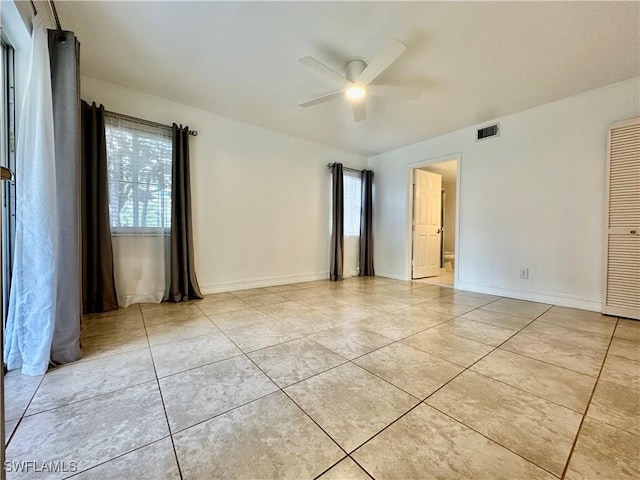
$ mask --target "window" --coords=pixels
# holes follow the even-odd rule
[[[0,133],[0,164],[15,173],[16,160],[15,155],[15,125],[14,50],[9,44],[2,41],[1,46],[2,62],[0,82],[2,93],[2,101],[0,111],[0,123],[2,127]],[[13,260],[13,253],[15,245],[15,181],[6,181],[1,184],[2,196],[2,224],[1,228],[2,234],[2,275],[4,279],[2,283],[2,308],[4,313],[8,310],[9,293]]]
[[[352,236],[359,237],[360,233],[361,201],[361,178],[359,173],[344,172],[343,177],[344,199],[344,237]]]
[[[151,233],[161,229],[168,230],[171,226],[171,181],[172,145],[171,130],[166,127],[160,127],[123,118],[117,115],[107,114],[106,121],[107,162],[108,166],[110,220],[113,233]]]

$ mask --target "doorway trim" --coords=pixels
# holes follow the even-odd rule
[[[460,206],[462,170],[461,153],[450,154],[414,162],[407,165],[408,188],[407,205],[407,219],[405,232],[407,232],[406,253],[405,280],[412,281],[413,229],[412,231],[414,211],[413,205],[414,199],[414,170],[435,164],[453,160],[457,161],[456,184],[456,218],[455,222],[456,226],[455,251],[454,274],[454,286],[459,280],[459,268],[461,259],[459,246],[461,236],[460,223]]]

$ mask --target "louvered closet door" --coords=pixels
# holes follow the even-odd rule
[[[640,319],[640,118],[615,124],[609,131],[608,151],[607,228],[608,226],[606,261],[605,298],[604,313],[636,319]]]

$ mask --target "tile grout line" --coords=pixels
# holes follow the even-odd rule
[[[592,378],[597,378],[596,376],[590,375],[586,373],[571,369],[564,366],[554,364],[544,360],[526,355],[522,353],[509,350],[505,349],[501,349],[501,350],[529,359],[533,360],[553,366],[557,367],[570,372],[588,376]],[[523,329],[527,327],[536,321],[540,321],[546,323],[558,325],[547,321],[541,318],[552,309],[548,309],[548,310],[528,323]],[[531,335],[537,338],[545,339],[545,337],[534,333],[528,333],[524,332],[528,335]],[[583,330],[580,331],[591,335],[602,336],[593,332],[590,332]],[[608,353],[608,347],[605,352],[605,358]],[[500,348],[505,342],[496,348]],[[617,316],[616,318],[616,326],[617,324]],[[579,327],[575,329],[580,330]]]
[[[352,452],[356,451],[379,435],[402,418],[418,407],[423,404],[431,408],[436,408],[426,403],[426,399],[430,397],[463,373],[476,363],[483,359],[497,349],[499,347],[496,347],[474,362],[426,397],[417,404],[402,415],[386,426],[364,442],[355,448]],[[442,412],[441,412],[467,428],[468,428],[481,435],[489,440],[521,457],[526,461],[545,471],[548,471],[535,463],[523,457],[519,454],[506,447],[503,445],[479,432],[458,420]],[[524,326],[513,335],[514,336],[539,317],[536,317],[536,319],[532,319],[528,324]],[[557,478],[557,475],[553,476]],[[508,338],[505,342],[509,340]]]
[[[255,362],[248,354],[251,353],[273,347],[275,346],[284,344],[299,340],[302,338],[308,338],[309,340],[313,341],[320,346],[345,359],[345,362],[322,371],[298,381],[291,384],[284,388],[288,388],[292,386],[300,383],[314,377],[322,374],[339,367],[350,363],[357,367],[362,369],[382,380],[395,388],[397,388],[407,394],[418,400],[417,407],[421,403],[419,398],[402,389],[382,378],[372,372],[370,372],[363,367],[354,363],[353,360],[373,352],[373,351],[378,350],[387,346],[394,343],[398,343],[397,341],[393,341],[393,338],[391,343],[378,348],[370,352],[368,352],[353,359],[348,359],[344,357],[338,353],[315,341],[315,340],[308,337],[320,332],[315,332],[315,333],[285,342],[282,342],[278,344],[266,347],[262,349],[258,349],[254,351],[245,353],[245,354],[253,364],[283,392],[292,402],[320,428],[339,448],[345,452],[346,456],[331,466],[320,474],[319,476],[323,474],[329,470],[342,461],[347,457],[351,458],[349,453],[346,452],[325,430],[313,419],[309,413],[305,410],[287,394],[282,387],[281,387],[258,365]],[[353,461],[361,468],[372,478],[366,470],[361,466],[352,458]],[[271,317],[268,313],[262,312],[270,317],[274,321],[278,322],[278,319]],[[349,323],[354,323],[363,320],[358,320],[354,322],[346,322]],[[298,303],[300,303],[294,300],[290,300]],[[232,340],[229,338],[230,342]],[[260,309],[256,307],[256,309]]]
[[[351,363],[355,366],[359,367],[383,381],[409,395],[417,399],[419,403],[423,401],[421,398],[414,395],[403,388],[382,377],[366,368],[356,363],[355,360],[362,358],[370,354],[395,344],[400,344],[417,350],[453,364],[454,365],[464,368],[464,370],[460,373],[469,368],[462,365],[459,365],[449,360],[432,353],[424,351],[406,344],[402,342],[402,340],[426,331],[433,328],[437,327],[461,316],[453,317],[446,319],[439,323],[430,326],[424,329],[401,338],[402,339],[395,340],[389,337],[385,337],[392,341],[388,344],[381,346],[350,359],[336,352],[321,344],[312,338],[308,338],[320,332],[316,332],[305,337],[300,337],[313,341],[320,346],[346,359],[346,361],[340,364],[312,375],[287,386],[285,389],[297,384],[341,366],[347,363]],[[284,342],[257,350],[258,351],[295,341],[300,339],[300,338],[285,342]],[[365,317],[365,319],[352,322],[348,322],[343,324],[356,323],[368,320]],[[480,343],[475,340],[453,334],[455,336]],[[369,330],[368,331],[378,335],[385,336],[379,333]],[[498,347],[495,347],[490,351],[485,356],[493,352]],[[524,328],[535,320],[531,320],[528,324],[520,329]],[[481,305],[480,307],[476,307],[471,310],[472,311],[482,307]],[[512,336],[520,332],[518,329]],[[482,344],[490,347],[494,347],[492,345]],[[254,351],[246,353],[247,354],[255,352]],[[491,303],[498,300],[493,300]],[[341,328],[339,326],[334,328]],[[363,329],[367,330],[364,326]],[[387,313],[386,311],[381,313]],[[273,320],[277,321],[279,320],[275,319]],[[267,374],[264,374],[270,378]]]
[[[204,363],[200,365],[192,367],[187,368],[183,370],[177,371],[172,373],[157,377],[158,380],[165,379],[184,373],[203,367],[212,365],[228,360],[239,357],[245,355],[241,351],[240,353],[231,355],[231,356],[210,362]],[[191,338],[197,338],[196,336]]]
[[[246,405],[253,402],[279,391],[287,397],[295,406],[315,424],[338,448],[348,457],[348,454],[338,443],[335,439],[324,430],[311,416],[286,393],[283,388],[282,388],[263,370],[256,363],[248,354],[243,352],[243,355],[264,375],[277,387],[277,390],[261,397],[248,402],[242,406]],[[225,332],[223,332],[230,342],[231,341],[239,350],[243,351],[235,343],[231,338],[227,336]],[[216,417],[212,417],[204,421],[208,421]],[[341,459],[335,464],[339,463],[343,459]],[[242,407],[239,406],[231,410]],[[224,415],[222,414],[227,413],[229,411],[219,414]],[[332,368],[337,368],[336,366]]]
[[[426,397],[422,399],[407,391],[402,387],[382,377],[368,368],[357,363],[355,361],[392,345],[399,344],[438,358],[459,367],[464,369],[449,380],[448,383],[456,377],[468,370],[474,373],[507,386],[528,394],[540,399],[572,411],[580,415],[584,413],[551,400],[534,393],[492,377],[481,372],[471,369],[475,364],[479,362],[487,356],[499,349],[499,346],[485,345],[493,348],[492,350],[467,367],[451,361],[434,353],[425,351],[413,346],[406,344],[402,340],[436,327],[443,324],[438,324],[416,333],[407,336],[388,344],[349,360],[349,362],[363,369],[408,394],[416,398],[422,402],[431,395],[446,385],[443,385]],[[558,368],[574,373],[586,376],[595,380],[595,377],[559,366],[521,355],[517,353],[506,350],[499,350],[518,356],[543,363]],[[531,322],[523,327],[503,342],[507,341],[536,320],[532,320]],[[465,337],[461,337],[469,340],[473,340]],[[447,319],[444,323],[451,321]],[[300,382],[307,380],[303,378]]]
[[[440,390],[449,383],[456,378],[489,355],[497,350],[503,345],[518,334],[545,313],[547,312],[545,311],[537,317],[533,319],[528,323],[522,327],[513,334],[498,345],[493,347],[493,349],[470,364],[464,370],[444,384],[422,400],[424,402],[428,398]]]
[[[397,386],[374,373],[373,372],[369,372],[366,368],[359,365],[355,363],[355,360],[362,357],[393,344],[399,343],[406,338],[436,327],[444,323],[448,322],[463,315],[465,314],[460,315],[451,317],[438,324],[430,326],[425,329],[407,336],[402,338],[404,339],[396,340],[391,339],[391,343],[385,345],[352,359],[346,359],[346,361],[340,364],[323,371],[315,374],[310,377],[304,379],[297,382],[286,387],[281,387],[266,374],[253,360],[248,354],[261,350],[284,344],[305,338],[305,339],[320,332],[316,332],[308,335],[302,335],[300,338],[287,341],[288,342],[282,342],[259,349],[249,352],[245,353],[242,349],[238,349],[241,353],[232,357],[214,362],[189,369],[187,371],[204,366],[220,362],[226,360],[230,358],[235,358],[241,356],[245,356],[268,378],[274,383],[277,388],[281,391],[301,410],[330,438],[331,438],[346,455],[346,457],[344,457],[326,470],[327,471],[329,470],[339,463],[347,458],[351,458],[361,469],[362,467],[355,459],[351,457],[351,454],[346,452],[335,440],[322,429],[312,417],[293,400],[284,390],[284,389],[313,377],[321,374],[338,367],[346,364],[347,363],[351,363],[360,368],[361,368],[377,377],[396,388],[402,391],[404,391],[403,389]],[[540,317],[536,317],[538,318],[532,320],[499,345],[494,347],[495,346],[491,345],[492,349],[491,351],[484,355],[473,363],[467,367],[461,372],[431,394],[426,397],[422,400],[419,398],[412,395],[405,391],[408,394],[417,399],[419,403],[393,422],[376,434],[367,440],[361,445],[354,449],[352,453],[354,452],[372,439],[391,425],[414,409],[418,407],[422,403],[431,395],[437,391],[442,388],[458,376],[468,370],[474,365],[496,350],[506,342],[514,336],[519,333],[525,328]],[[155,379],[158,386],[163,404],[163,408],[165,413],[165,417],[168,425],[168,418],[164,404],[164,400],[162,396],[162,392],[160,389],[159,379],[153,358],[151,346],[148,335],[146,323],[144,323],[144,316],[141,311],[141,314],[143,319],[143,323],[145,327],[145,333],[147,337],[147,346],[151,354],[151,358],[153,363],[155,375]],[[402,310],[402,309],[420,305],[421,304],[430,302],[435,300],[439,300],[447,297],[451,295],[455,294],[455,292],[451,293],[453,294],[443,295],[437,298],[432,299],[428,299],[424,301],[417,304],[412,304],[404,306],[399,309],[389,312],[380,309],[380,313],[387,313],[391,315],[396,314],[398,310]],[[262,312],[261,308],[271,305],[254,306],[245,302],[243,303],[247,303],[248,308],[252,308],[265,314],[271,319],[279,323],[278,319],[272,317],[268,314],[266,312]],[[203,312],[203,313],[220,331],[233,345],[237,346],[226,334],[223,330],[219,328],[211,318]],[[177,458],[177,454],[175,448],[175,444],[173,444],[173,434],[169,425],[169,434],[172,438],[172,443],[174,450],[174,454],[178,465],[178,469],[181,469]],[[296,303],[302,306],[306,306],[296,301],[297,300],[287,299],[282,295],[277,292],[267,292],[271,294],[276,294],[286,299],[286,301],[291,301]],[[488,303],[471,309],[470,311],[473,311],[500,300],[499,298]],[[354,290],[355,293],[363,295],[377,295],[377,292],[361,292]],[[268,394],[253,400],[240,406],[248,405],[247,404],[264,397],[269,395],[276,392],[275,391]],[[211,418],[198,423],[203,423],[216,417],[220,415],[217,415]],[[478,341],[476,340],[465,337],[459,336],[468,340]],[[357,320],[354,322],[348,322],[344,325],[351,323],[355,323],[363,320]],[[238,300],[243,301],[241,297],[234,297]],[[42,385],[42,379],[36,390]],[[195,304],[198,309],[201,311],[203,310],[196,304]],[[161,439],[148,443],[151,444],[163,439]],[[592,397],[595,390],[595,385],[592,391]],[[335,292],[328,292],[327,295],[330,295]],[[608,353],[608,349],[605,355],[605,361]],[[179,374],[183,372],[177,372],[171,375]],[[233,409],[229,410],[230,411],[241,407],[239,406]],[[586,414],[586,410],[583,416],[583,421]],[[363,471],[369,475],[364,468],[363,467]],[[312,309],[312,311],[320,311],[316,309]],[[340,356],[342,356],[336,352],[332,352]],[[424,352],[431,355],[434,354],[428,352]],[[458,421],[454,419],[455,421],[460,423],[464,425],[463,423]],[[127,452],[121,455],[125,455],[131,452]],[[514,354],[519,355],[519,354],[513,352],[509,352]],[[227,411],[220,414],[229,413]],[[494,440],[488,439],[493,442],[496,443]],[[137,450],[142,447],[132,450],[133,451]],[[372,332],[379,335],[381,335],[376,332]],[[543,313],[545,313],[550,309],[548,309]],[[328,348],[320,344],[324,348]],[[330,348],[326,350],[332,351]],[[446,362],[450,360],[444,359]],[[495,325],[488,324],[488,325],[495,326]],[[602,372],[602,365],[600,370]],[[468,429],[470,427],[465,425]],[[181,477],[182,479],[182,473],[180,473]],[[430,408],[436,408],[432,407],[429,405]],[[528,460],[527,462],[533,463]],[[466,320],[474,321],[470,319]],[[483,323],[482,321],[477,323]],[[331,330],[330,328],[325,330]],[[193,336],[188,338],[194,338]],[[492,378],[491,376],[486,378]],[[451,287],[445,287],[448,288],[453,288]],[[500,312],[494,312],[497,313],[502,313]],[[404,293],[403,291],[399,293]],[[590,397],[589,404],[591,400]],[[37,413],[42,413],[41,411]],[[186,428],[191,428],[191,426]],[[117,456],[113,458],[118,458]],[[21,417],[20,421],[23,418]],[[309,339],[313,341],[313,339]],[[32,398],[31,400],[33,400],[33,396]],[[183,429],[182,431],[187,429]],[[424,403],[427,405],[429,404]],[[24,411],[23,416],[24,418]],[[576,438],[577,440],[577,433]],[[502,446],[505,448],[507,447]],[[568,466],[568,459],[567,464]],[[129,387],[123,387],[128,388]],[[35,397],[35,391],[34,394]],[[352,292],[347,292],[350,293]],[[464,312],[467,313],[469,312]],[[333,327],[336,328],[338,327]],[[611,339],[610,342],[611,344]],[[319,342],[314,342],[317,343]],[[483,342],[478,342],[481,343]],[[562,368],[564,367],[559,367]],[[474,372],[477,373],[479,372]],[[142,382],[145,383],[147,382]],[[505,382],[500,382],[503,383]],[[509,384],[504,384],[507,385]],[[112,392],[107,392],[110,393]],[[530,392],[525,392],[528,393]],[[26,408],[25,411],[26,413]],[[452,418],[454,417],[449,417]],[[162,437],[165,438],[167,437]],[[574,444],[575,446],[575,441]],[[107,462],[102,462],[105,463]]]
[[[290,387],[295,386],[305,381],[318,376],[345,365],[352,362],[348,361],[350,360],[345,359],[345,361],[337,365],[335,365],[324,370],[316,373],[310,376],[285,386],[286,387],[281,387],[273,380],[272,380],[270,376],[263,371],[264,374],[271,380],[278,385],[279,388],[283,390]]]
[[[352,458],[350,453],[348,453],[327,433],[311,416],[301,407],[276,383],[271,380],[271,377],[268,376],[254,361],[246,353],[243,355],[247,356],[252,363],[270,379],[280,390],[281,391],[301,410],[321,429],[330,439],[336,443],[341,450],[346,453],[347,457],[351,458],[361,469],[363,467],[355,461],[356,460]],[[418,403],[413,407],[392,422],[381,430],[368,439],[360,445],[353,449],[354,452],[368,442],[385,430],[391,425],[398,421],[398,420],[406,415],[419,406],[424,402],[419,400],[419,398],[412,396],[414,395],[409,394],[411,396],[417,399],[418,401]],[[365,369],[354,363],[353,364],[353,360],[354,360],[368,354],[373,352],[374,351],[379,350],[391,344],[396,343],[400,343],[399,339],[398,341],[392,341],[391,343],[378,348],[372,351],[350,360],[337,366],[335,366],[329,369],[322,372],[316,374],[309,378],[311,378],[336,368],[343,365],[347,363],[351,363],[360,368],[362,368],[366,371],[368,372],[369,371]],[[422,330],[423,331],[424,331],[437,326],[443,323],[445,323],[455,318],[458,318],[456,317],[455,316],[448,319],[444,320],[440,323],[427,328],[428,329]],[[505,341],[505,342],[513,336],[520,332],[520,331],[534,321],[536,319],[533,319],[519,330],[514,333],[514,335],[513,335],[506,340]],[[405,391],[384,379],[381,379],[384,381],[389,384],[395,388],[399,388],[403,393]],[[485,357],[487,355],[491,353],[497,349],[499,347],[495,347],[489,352],[478,360],[478,361]],[[335,464],[330,467],[329,468],[329,469],[325,470],[325,472],[327,471],[338,463],[341,463],[339,462],[345,459],[343,458]],[[473,308],[469,311],[472,311],[482,307],[483,306],[478,306],[480,307]],[[363,468],[363,472],[364,470],[367,475],[372,476],[366,471],[367,470]],[[270,318],[277,322],[279,320],[275,319],[269,315]],[[307,378],[295,383],[299,383],[308,379],[308,378]],[[500,299],[497,299],[493,301],[488,303],[489,304],[499,300]],[[231,341],[235,344],[228,336],[227,338]],[[463,372],[467,370],[470,367],[467,367]],[[431,300],[427,300],[427,301],[436,300],[434,299],[429,299]],[[438,297],[441,298],[448,295],[443,295],[445,296]],[[309,336],[305,337],[304,336],[300,338],[306,338]],[[325,348],[327,348],[320,344],[318,344]],[[525,459],[527,461],[530,463],[534,463],[529,461]],[[493,441],[494,443],[498,443],[492,440],[490,441]],[[353,322],[346,322],[349,323],[355,323]],[[392,315],[395,312],[391,312]],[[458,376],[459,374],[454,377],[454,378]],[[259,308],[255,308],[258,310],[259,310]],[[376,376],[378,375],[375,376],[379,378],[381,377]],[[291,386],[290,384],[287,388]],[[286,342],[281,342],[284,343],[288,343]],[[383,313],[387,313],[389,312],[385,312]],[[266,347],[264,348],[268,348],[270,347]],[[452,377],[452,379],[450,381],[454,379]],[[503,448],[507,448],[505,447],[503,446]],[[314,341],[313,339],[310,340]],[[408,392],[405,392],[406,393],[408,394]],[[323,471],[321,474],[324,473]],[[548,307],[551,308],[551,307],[552,306]],[[310,336],[314,334],[309,335]],[[295,302],[298,303],[300,302]],[[421,302],[424,303],[426,302]],[[469,312],[464,312],[467,313]],[[402,337],[405,338],[407,337]],[[461,337],[464,338],[466,337]],[[280,344],[275,344],[278,345]],[[469,428],[471,427],[466,427]]]
[[[393,341],[389,344],[380,347],[357,357],[346,362],[342,364],[331,368],[320,373],[324,373],[331,370],[339,367],[346,364],[346,363],[350,363],[357,367],[361,368],[369,373],[374,375],[393,387],[398,389],[409,395],[419,401],[418,403],[403,414],[399,417],[394,420],[389,424],[359,445],[353,449],[351,453],[346,452],[320,425],[313,419],[309,413],[308,413],[301,407],[285,392],[281,389],[286,396],[295,404],[326,434],[347,454],[347,457],[351,458],[366,474],[373,478],[368,472],[368,471],[361,466],[350,454],[354,452],[370,441],[390,426],[395,423],[401,418],[405,416],[423,403],[419,397],[415,397],[414,395],[410,394],[387,380],[386,380],[358,365],[352,361],[356,359],[374,352],[395,343],[400,343],[400,340],[396,341]],[[332,468],[338,463],[345,459],[343,459],[338,462],[330,467],[324,472],[321,473],[321,475]],[[300,383],[309,379],[306,378],[295,383]],[[457,317],[453,317],[440,323],[444,323],[452,319]],[[427,330],[441,324],[437,324],[427,328]],[[311,378],[321,374],[319,373],[308,378]],[[474,310],[481,307],[477,307],[471,310]],[[353,322],[347,322],[350,323],[355,323]],[[402,338],[407,338],[406,336]],[[319,344],[325,348],[323,345]],[[291,386],[290,384],[287,388]]]
[[[49,372],[49,368],[47,370],[38,383],[38,384],[21,415],[17,420],[16,426],[14,428],[9,438],[5,442],[5,449],[8,447],[22,421],[25,417],[29,417],[42,413],[56,409],[70,404],[61,405],[57,407],[50,409],[44,410],[27,416],[28,407],[29,408],[39,389],[42,385],[46,376]],[[141,316],[141,309],[139,304],[137,308],[139,312]],[[4,421],[4,425],[1,425],[0,428],[4,428],[7,422],[8,421]],[[80,344],[82,341],[80,338]],[[71,403],[77,403],[76,401]]]
[[[350,453],[348,456],[348,458],[349,458],[360,468],[364,471],[366,475],[368,475],[372,480],[376,480],[375,479],[372,474],[370,474],[355,458],[354,459]]]
[[[5,450],[8,448],[10,443],[18,429],[24,418],[32,415],[25,415],[28,409],[36,395],[43,382],[46,375],[46,371],[38,383],[38,384],[27,404],[20,416],[18,417],[17,422],[11,434],[8,439],[5,439]],[[7,422],[4,418],[4,411],[3,413],[3,425],[0,425],[0,428],[5,428]],[[0,468],[4,468],[2,465]]]
[[[500,348],[501,351],[516,355],[527,359],[536,361],[547,365],[556,367],[572,373],[583,375],[593,378],[597,378],[595,376],[582,372],[575,370],[570,369],[564,366],[557,365],[544,360],[526,355],[522,353]]]
[[[519,391],[527,394],[544,401],[571,411],[581,416],[585,413],[581,412],[574,409],[558,403],[552,400],[550,400],[537,394],[523,389],[519,387],[505,382],[499,379],[494,378],[489,375],[483,373],[469,368],[471,372],[483,377],[501,384]],[[594,376],[589,378],[591,378],[595,380]],[[585,410],[586,413],[586,407]]]
[[[153,369],[154,369],[155,379],[158,390],[163,408],[163,410],[167,427],[171,441],[174,457],[180,478],[182,480],[183,480],[183,476],[175,445],[174,439],[173,438],[171,426],[169,422],[163,395],[158,376],[154,358],[153,353],[149,339],[147,327],[146,323],[144,319],[144,315],[141,308],[141,313],[145,329],[145,333],[147,337],[148,348],[152,363]]]
[[[18,425],[22,419],[23,419],[28,408],[36,394],[38,390],[41,386],[44,380],[44,375],[39,383],[22,415],[18,420]],[[151,354],[150,342],[148,338],[147,327],[144,321],[144,317],[140,305],[137,305],[145,330],[145,335],[147,339],[147,343],[146,348],[148,348]],[[34,415],[59,408],[70,404],[68,403],[54,408],[35,413]],[[130,387],[140,385],[148,382],[140,382],[142,383],[133,385],[129,385],[120,389],[114,390],[119,391]],[[130,352],[123,352],[121,353],[117,353],[94,359],[98,360],[102,358],[108,358],[109,356],[123,354]],[[157,370],[155,372],[155,364],[154,362],[155,379],[158,384]],[[97,397],[103,395],[97,395],[82,400],[86,400]],[[132,350],[134,351],[141,350],[146,347],[141,347],[140,349]],[[104,394],[104,395],[115,392],[111,391]],[[152,363],[153,361],[153,355],[151,355]],[[149,380],[149,383],[154,380]],[[165,411],[165,418],[166,416],[166,409]],[[163,402],[163,408],[164,406],[164,400]],[[78,403],[76,402],[70,402],[73,403]]]
[[[422,403],[436,410],[446,416],[475,432],[492,442],[520,457],[527,462],[547,472],[557,478],[559,477],[533,461],[525,457],[519,453],[482,433],[458,419],[430,404],[425,401],[468,370],[475,373],[478,373],[470,368],[475,365],[494,352],[502,345],[518,334],[528,326],[534,322],[552,308],[552,305],[549,308],[518,330],[512,335],[490,351],[471,364],[462,371],[422,400]],[[492,377],[486,377],[492,379]]]
[[[88,362],[114,356],[120,354],[127,353],[144,349],[146,347],[135,348],[122,352],[117,352],[110,353],[107,349],[107,353],[103,355],[98,354],[98,356],[94,358],[85,359],[81,358],[76,362]],[[130,315],[132,318],[138,315],[143,324],[143,328],[145,331],[145,337],[146,335],[146,329],[144,326],[144,321],[142,317],[142,311],[141,304],[133,304],[138,311],[137,315]],[[108,347],[110,342],[102,345],[95,345],[93,346],[99,348],[104,347]],[[106,336],[110,334],[108,333],[103,334],[92,336],[91,338],[95,337]],[[106,317],[96,317],[92,319],[107,318],[112,318],[108,316]],[[114,315],[114,317],[118,317],[121,315]],[[82,342],[82,332],[81,334],[81,344]],[[148,341],[147,346],[148,348]]]
[[[419,397],[407,391],[403,388],[382,377],[376,373],[371,371],[365,367],[358,364],[352,361],[348,362],[352,364],[357,367],[362,369],[368,373],[373,375],[379,379],[387,383],[395,388],[412,397],[418,401],[419,404],[423,401]],[[384,348],[386,347],[381,347]]]
[[[366,353],[353,358],[350,361],[356,360],[370,354],[382,349],[390,345],[398,343],[428,354],[463,368],[467,369],[474,364],[497,349],[497,348],[510,339],[535,320],[532,320],[509,337],[497,346],[487,344],[449,332],[452,335],[459,338],[475,342],[487,347],[491,347],[493,349],[467,367],[456,363],[435,353],[426,351],[416,347],[403,343],[406,339],[425,332],[432,329],[436,328],[457,318],[461,318],[461,315],[448,318],[438,323],[425,328],[417,332],[408,335],[383,346],[372,350]],[[470,311],[474,311],[483,307],[477,307]]]
[[[436,324],[431,325],[423,329],[405,336],[397,340],[386,336],[373,330],[369,330],[365,327],[361,327],[362,329],[374,334],[382,336],[392,341],[388,344],[384,345],[352,358],[347,361],[353,361],[360,358],[382,349],[388,346],[396,343],[400,343],[407,338],[424,332],[430,329],[437,327],[454,319],[459,317],[451,317],[447,318]],[[329,348],[321,344],[311,337],[318,334],[326,332],[330,330],[338,329],[350,324],[358,323],[367,321],[370,318],[365,318],[358,320],[352,321],[324,330],[310,334],[300,338],[307,338],[313,341],[324,348]],[[398,311],[390,312],[380,311],[380,313],[392,315]],[[434,354],[428,352],[424,352],[445,360],[444,358]],[[454,335],[467,340],[471,340],[464,337],[462,337],[454,334]],[[339,355],[340,354],[330,349],[328,349]],[[476,307],[474,310],[481,307]],[[433,312],[439,314],[439,312]],[[472,340],[478,343],[476,340]],[[455,363],[448,360],[451,363]]]
[[[150,383],[154,382],[156,379],[151,377],[150,379],[137,383],[118,388],[104,392],[98,393],[89,397],[71,401],[60,405],[54,406],[50,408],[27,415],[25,413],[24,418],[28,418],[45,413],[51,412],[71,405],[75,405],[82,402],[99,398],[114,393],[120,392],[129,388],[136,387]]]
[[[523,330],[534,322],[539,321],[547,323],[551,323],[546,321],[541,318],[546,313],[550,311],[555,305],[548,309],[543,313],[538,316],[522,327],[513,335],[504,341],[493,350],[498,349],[504,352],[506,352],[526,358],[555,367],[560,368],[569,372],[576,373],[587,376],[587,377],[596,378],[592,375],[565,367],[561,365],[557,365],[554,363],[547,362],[547,361],[532,357],[519,352],[516,352],[502,348],[501,347],[510,340],[517,334],[522,332]],[[477,320],[473,320],[469,318],[465,320],[470,320],[475,322],[485,324],[483,325],[496,326],[494,325],[485,323]],[[534,333],[527,333],[527,335],[532,335],[538,338],[546,338],[541,336]],[[591,332],[587,332],[586,330],[582,330],[583,332],[588,333],[593,333]],[[608,353],[608,348],[606,353],[605,351],[605,357]],[[475,310],[481,309],[483,307],[479,307]],[[498,311],[493,313],[499,313]],[[523,316],[518,318],[524,318]],[[465,336],[461,338],[466,338]],[[617,319],[616,322],[617,325]],[[527,300],[522,300],[525,301]],[[581,329],[576,329],[579,330]],[[594,334],[597,335],[599,334]],[[483,342],[478,342],[481,343]],[[483,344],[486,345],[488,344]]]
[[[351,459],[370,479],[375,480],[375,478],[364,468],[349,454],[339,460],[335,463],[331,465],[313,478],[313,480],[320,480],[322,476],[329,472],[332,469],[347,459]],[[345,480],[347,479],[342,479]]]
[[[485,434],[468,425],[467,425],[460,420],[456,418],[434,406],[423,401],[421,403],[433,409],[472,431],[483,437],[494,444],[495,444],[521,458],[526,462],[548,473],[554,477],[560,479],[561,477],[551,472],[547,469],[539,465],[530,459],[524,457],[521,453],[517,452],[510,448],[502,444],[496,440],[491,438]]]
[[[532,392],[530,392],[514,385],[512,385],[501,380],[490,376],[478,371],[470,369],[470,368],[490,354],[498,350],[532,360],[573,373],[588,377],[594,380],[594,389],[597,382],[597,377],[573,370],[569,369],[565,367],[547,362],[515,352],[504,349],[500,349],[501,346],[530,325],[537,321],[545,321],[541,319],[545,314],[551,310],[552,307],[522,327],[514,334],[497,346],[488,354],[482,357],[467,368],[468,369],[475,373],[510,387],[531,395],[556,405],[570,410],[581,415],[586,415],[587,408],[582,412],[578,411]],[[467,320],[474,321],[471,318]],[[605,361],[606,357],[607,353],[605,353]]]
[[[300,337],[290,340],[247,352],[245,352],[239,347],[235,343],[230,337],[226,336],[242,353],[242,355],[246,356],[255,364],[253,360],[250,356],[251,354],[289,343],[291,343],[302,340],[308,340],[312,341],[321,347],[342,358],[344,361],[337,365],[328,368],[320,372],[314,374],[301,380],[299,380],[284,387],[282,387],[257,365],[256,365],[279,389],[287,388],[324,373],[350,362],[350,360],[342,355],[320,344],[309,337],[316,333]],[[278,322],[277,319],[270,317],[274,321]]]
[[[565,478],[581,431],[592,401],[594,395],[601,377],[602,371],[606,362],[609,351],[615,335],[615,332],[619,323],[619,316],[616,319],[616,324],[610,338],[608,346],[601,365],[595,382],[590,395],[588,403],[577,430],[568,456],[565,463],[562,473],[561,478]]]
[[[69,476],[65,477],[64,476],[64,480],[75,477],[89,471],[123,457],[131,453],[136,452],[144,448],[159,442],[166,439],[170,437],[170,435],[166,435],[158,439],[142,445],[131,450],[120,454],[112,458],[107,459],[82,471],[78,471]]]
[[[179,434],[194,427],[201,425],[207,422],[220,417],[231,412],[255,402],[271,395],[278,392],[275,389],[274,391],[267,393],[253,399],[247,401],[234,407],[224,411],[202,420],[197,421],[197,422],[175,431],[170,434],[172,436]]]
[[[309,419],[334,443],[347,457],[349,454],[325,429],[319,425],[317,421],[303,408],[282,388],[278,387],[281,392]]]
[[[103,355],[99,354],[95,358],[83,359],[78,360],[71,363],[75,364],[91,362],[95,360],[99,360],[108,358],[124,354],[142,350],[149,347],[146,345],[144,346],[137,347],[130,350],[110,352],[107,351],[107,353]],[[106,347],[109,345],[105,344],[98,347]]]
[[[459,373],[437,389],[426,397],[420,401],[424,402],[428,398],[443,388],[456,378],[471,368],[471,367],[479,362],[489,355],[497,350],[505,343],[518,334],[523,330],[537,319],[532,319],[531,321],[522,327],[513,334],[498,345],[493,347],[489,352],[483,355],[475,361],[466,367]]]
[[[109,462],[117,458],[121,457],[139,449],[148,446],[154,441],[136,448],[132,450],[108,459],[98,464],[92,466],[88,468],[81,471],[76,472],[71,475],[64,477],[64,479],[72,478],[92,469]],[[86,399],[68,403],[57,407],[33,414],[33,416],[38,415],[36,414],[52,411],[65,406],[74,404],[82,401],[91,399],[105,395],[113,392],[105,392],[107,393],[100,394],[90,397]],[[136,304],[140,318],[143,322],[143,329],[144,327],[144,322],[142,319],[142,315],[139,304]],[[133,386],[141,385],[146,383],[150,383],[154,380],[151,380],[134,385]],[[130,387],[124,387],[120,389],[114,390],[114,392],[123,390]],[[97,359],[109,357],[113,355],[108,355],[105,357],[100,357]],[[155,441],[158,441],[159,441],[167,437],[162,438]],[[141,350],[143,347],[137,350]],[[125,353],[130,353],[128,352],[122,352]],[[146,330],[145,333],[146,336]]]

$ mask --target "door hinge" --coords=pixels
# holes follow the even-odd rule
[[[15,152],[15,136],[14,132],[10,132],[9,137],[9,148],[10,152]]]

